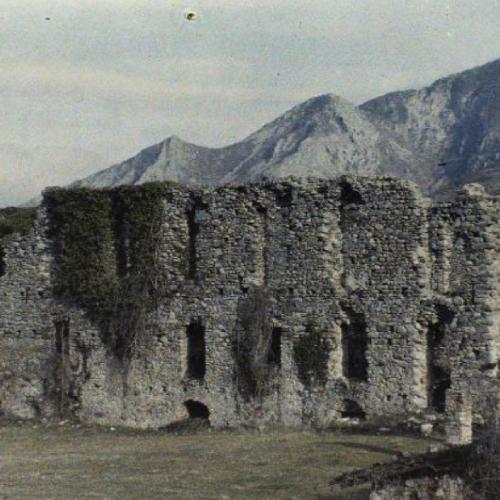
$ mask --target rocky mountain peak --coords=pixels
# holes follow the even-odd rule
[[[171,180],[188,184],[219,185],[225,183],[243,183],[258,180],[264,177],[303,176],[334,177],[347,173],[366,175],[388,175],[408,179],[418,183],[425,193],[435,196],[447,196],[466,182],[483,182],[491,192],[500,192],[500,59],[485,65],[442,78],[422,89],[392,92],[356,106],[334,93],[316,96],[294,107],[241,141],[223,148],[207,148],[191,144],[173,136],[158,144],[145,149],[133,158],[79,181],[78,185],[105,187],[123,184],[139,184],[155,180]]]

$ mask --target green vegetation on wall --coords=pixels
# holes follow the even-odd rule
[[[305,334],[297,339],[293,347],[294,360],[297,367],[299,381],[306,387],[310,388],[314,386],[324,386],[328,378],[328,361],[331,349],[330,343],[319,328],[312,323],[307,325]]]
[[[17,207],[9,207],[7,208],[0,209],[0,238],[15,233],[19,233],[23,234],[27,233],[32,226],[36,217],[37,209],[36,207],[23,208]]]
[[[75,301],[89,310],[93,317],[104,320],[112,311],[112,298],[118,290],[118,279],[116,273],[116,260],[113,227],[111,198],[106,192],[83,189],[69,190],[50,190],[45,196],[50,224],[50,229],[54,237],[58,271],[55,281],[55,294],[62,298]]]
[[[46,192],[45,200],[48,210],[51,231],[56,245],[57,274],[55,288],[56,296],[85,308],[92,319],[100,324],[106,344],[122,357],[129,355],[141,341],[146,329],[146,317],[157,308],[158,301],[166,292],[166,280],[159,265],[159,247],[164,198],[167,190],[165,185],[151,184],[139,187],[122,187],[109,191],[92,190],[83,188],[72,190],[57,189]]]
[[[114,211],[115,215],[114,224],[115,238],[117,242],[117,262],[120,284],[120,293],[114,307],[112,331],[119,333],[118,340],[125,343],[124,348],[128,350],[135,348],[141,341],[141,337],[147,329],[146,321],[148,314],[157,308],[160,299],[167,296],[168,277],[160,263],[161,228],[163,217],[163,200],[166,195],[164,185],[152,184],[138,188],[126,186],[113,192]]]
[[[249,289],[247,297],[241,300],[238,310],[239,318],[239,327],[233,339],[233,350],[235,361],[235,374],[238,391],[243,398],[247,400],[264,397],[269,392],[272,376],[273,366],[269,362],[269,353],[271,345],[272,328],[269,308],[271,300],[269,292],[263,287]]]

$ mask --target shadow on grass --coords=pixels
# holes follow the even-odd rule
[[[175,422],[163,427],[162,427],[157,430],[169,433],[178,434],[193,434],[201,432],[205,432],[211,429],[208,419],[198,418],[190,418]]]
[[[361,425],[359,426],[333,426],[327,429],[320,431],[326,433],[340,433],[343,435],[360,435],[381,436],[400,437],[404,438],[411,437],[420,437],[421,435],[419,431],[404,425],[391,427],[385,427],[385,431],[380,429],[384,426]]]
[[[341,446],[354,449],[368,451],[368,452],[385,454],[390,455],[395,455],[401,450],[397,449],[389,448],[354,442],[339,441],[335,441],[330,443],[325,443],[325,445],[330,446]]]

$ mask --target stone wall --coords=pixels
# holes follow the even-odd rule
[[[81,302],[59,298],[53,291],[59,274],[58,250],[45,205],[28,236],[13,235],[1,241],[5,272],[0,278],[0,409],[4,414],[25,417],[70,413],[85,421],[140,427],[162,427],[193,413],[191,400],[207,406],[213,426],[229,426],[260,422],[279,422],[289,425],[326,425],[343,416],[401,415],[431,410],[444,412],[444,395],[449,388],[467,382],[475,412],[486,417],[497,401],[497,355],[500,339],[498,199],[471,185],[452,202],[433,206],[410,184],[392,179],[343,177],[339,180],[285,180],[247,186],[192,190],[174,185],[165,186],[158,249],[163,278],[168,282],[168,292],[146,320],[146,334],[132,356],[124,360],[106,344],[101,327]],[[266,379],[266,390],[246,394],[245,366],[261,355],[259,377]],[[127,238],[122,229],[114,243],[116,273],[122,273],[127,260]]]
[[[464,491],[464,484],[462,478],[445,475],[440,477],[425,477],[405,481],[403,484],[393,484],[373,489],[370,495],[370,500],[411,500],[415,499],[424,500],[463,500],[467,497]]]

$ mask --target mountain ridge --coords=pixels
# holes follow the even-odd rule
[[[425,194],[438,198],[446,197],[467,182],[480,182],[491,192],[500,194],[500,58],[484,65],[441,78],[424,88],[392,92],[369,100],[358,106],[332,93],[315,96],[295,106],[240,141],[223,147],[213,148],[193,144],[172,136],[159,143],[144,149],[132,158],[75,182],[72,186],[112,187],[124,184],[140,184],[152,181],[176,181],[184,184],[216,186],[227,183],[241,184],[270,177],[299,176],[334,177],[344,174],[371,175],[386,175],[407,179],[417,183]]]

